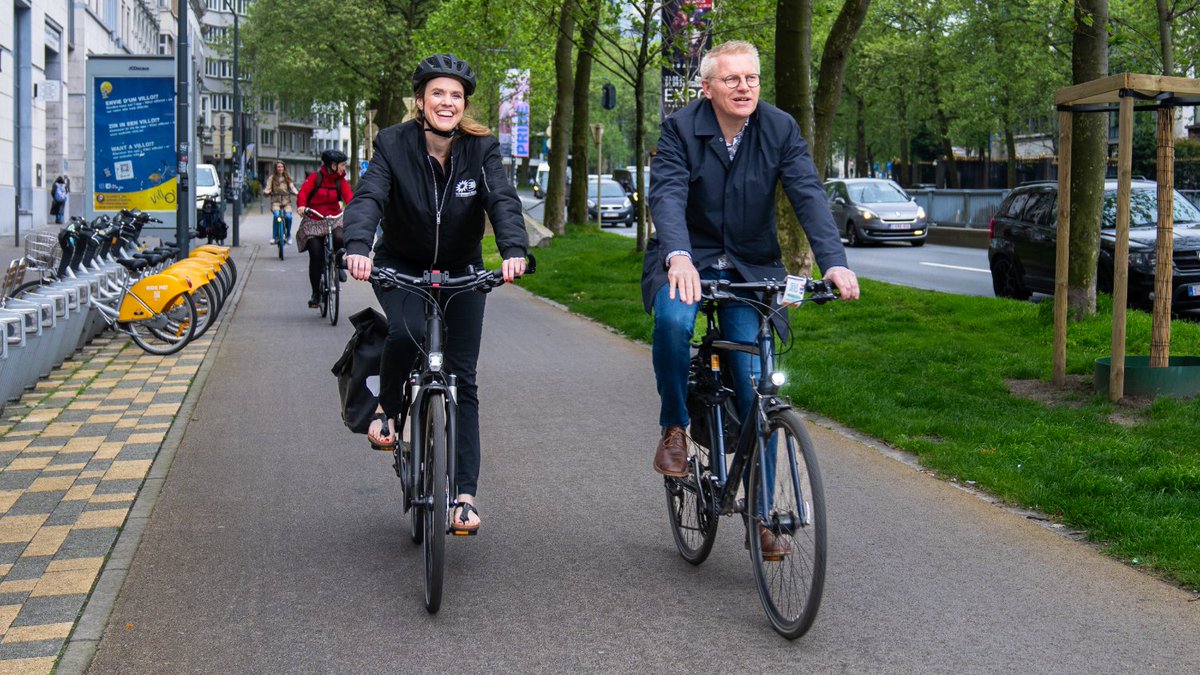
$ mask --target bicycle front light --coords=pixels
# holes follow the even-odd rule
[[[770,381],[773,386],[777,388],[781,387],[785,384],[786,380],[786,376],[783,372],[777,371],[770,374]]]
[[[428,365],[431,372],[440,372],[443,364],[443,354],[440,352],[433,352],[429,354],[428,361]]]

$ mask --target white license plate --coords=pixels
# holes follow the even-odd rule
[[[1188,297],[1193,297],[1200,296],[1200,284],[1191,284],[1186,286],[1186,292]]]
[[[911,224],[907,223],[889,223],[889,229],[894,230],[902,230],[911,229]]]

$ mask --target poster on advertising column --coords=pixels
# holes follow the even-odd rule
[[[128,209],[139,209],[165,221],[159,228],[172,228],[175,217],[178,185],[175,133],[176,104],[173,62],[170,58],[142,57],[90,57],[88,63],[87,135],[90,151],[86,173],[87,190],[91,192],[89,218],[98,214]]]
[[[498,134],[502,153],[517,158],[529,158],[530,141],[529,94],[530,80],[529,69],[508,69],[505,80],[500,89],[500,94]]]
[[[665,37],[663,44],[663,51],[666,62],[661,71],[662,95],[660,101],[660,116],[665,118],[703,95],[699,77],[700,57],[712,47],[711,21],[714,0],[665,0],[662,6],[662,19]]]

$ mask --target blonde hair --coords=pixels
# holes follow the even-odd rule
[[[722,55],[745,54],[752,56],[754,60],[756,72],[762,73],[758,49],[748,41],[732,40],[717,45],[707,52],[702,58],[699,71],[701,79],[710,79],[716,67],[716,59]]]
[[[459,123],[458,127],[464,134],[481,137],[491,135],[491,129],[473,119],[467,112],[470,106],[469,99],[464,96],[463,115]],[[414,93],[412,117],[425,124],[424,111],[416,103],[423,100],[425,94],[427,82],[421,84]]]

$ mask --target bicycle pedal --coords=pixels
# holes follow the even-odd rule
[[[449,533],[455,536],[474,536],[478,533],[478,529],[470,530],[466,530],[451,528]]]

